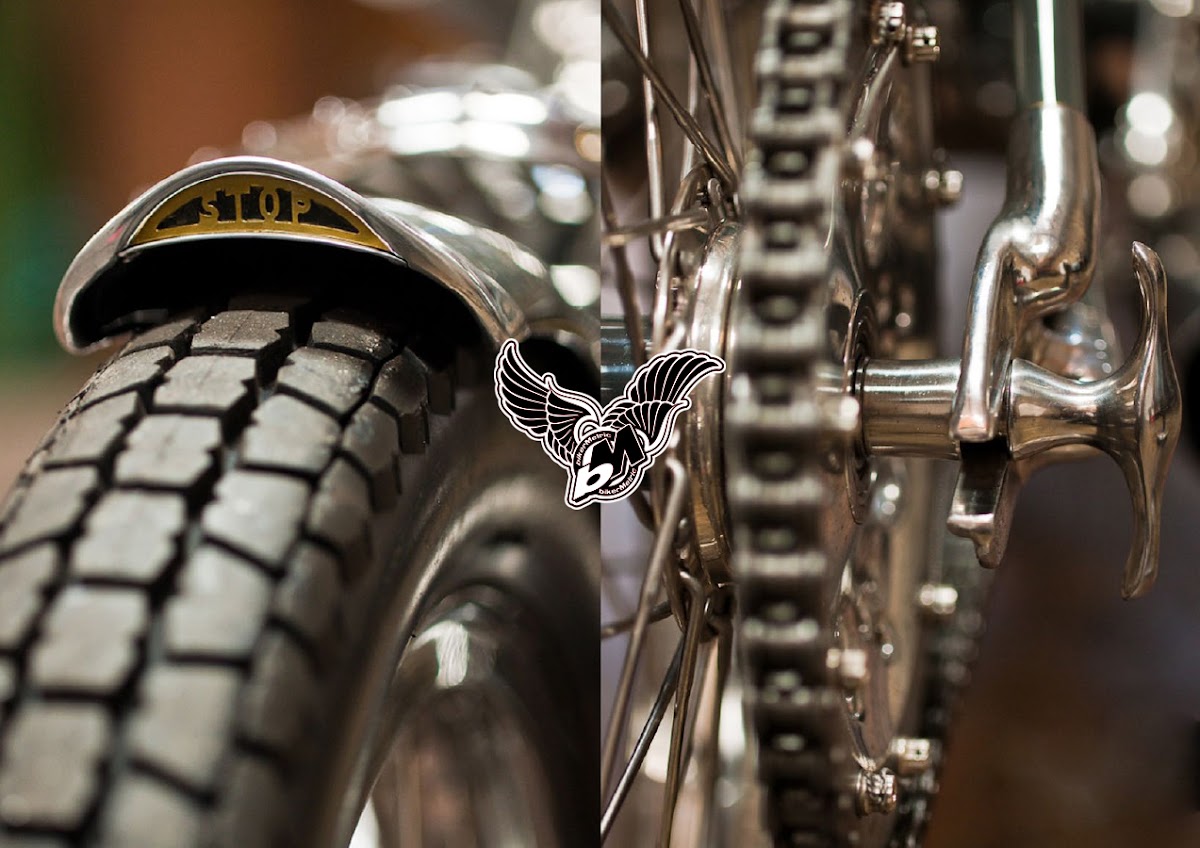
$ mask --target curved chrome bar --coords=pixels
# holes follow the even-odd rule
[[[1123,596],[1138,597],[1150,589],[1157,571],[1162,500],[1168,468],[1181,429],[1182,401],[1170,351],[1166,318],[1167,283],[1160,259],[1149,247],[1133,243],[1133,264],[1143,303],[1143,317],[1138,338],[1122,366],[1101,380],[1083,382],[1058,375],[1023,359],[1014,359],[1001,387],[1003,406],[998,427],[1003,440],[984,445],[957,444],[943,428],[959,381],[959,363],[954,360],[867,362],[856,380],[862,411],[862,439],[870,454],[920,456],[963,460],[963,469],[949,523],[950,531],[973,539],[981,562],[994,567],[1002,557],[1017,490],[1033,461],[1056,461],[1064,448],[1083,444],[1109,453],[1124,473],[1134,511],[1134,541],[1124,569]]]
[[[83,248],[68,268],[57,293],[54,321],[59,340],[70,352],[83,352],[109,342],[94,316],[84,316],[78,308],[83,292],[112,283],[110,272],[120,265],[135,262],[141,253],[181,242],[252,237],[310,242],[369,253],[417,272],[450,289],[465,303],[488,336],[498,344],[506,338],[524,339],[532,335],[551,337],[594,363],[598,358],[598,321],[583,311],[569,306],[555,288],[545,265],[533,254],[505,236],[454,217],[398,200],[365,198],[337,182],[302,166],[262,157],[228,157],[188,167],[152,187],[115,216]],[[177,237],[151,233],[147,224],[162,226],[167,204],[208,180],[217,185],[257,178],[297,187],[347,217],[357,232],[295,227],[293,232],[243,216],[240,205],[232,227],[187,225]]]
[[[1090,284],[1095,269],[1100,187],[1094,133],[1085,116],[1068,106],[1044,104],[1028,111],[1016,121],[1010,148],[1006,204],[983,241],[974,274],[963,347],[963,367],[951,420],[951,435],[959,441],[978,442],[994,439],[1003,395],[1004,378],[1014,354],[1014,344],[1030,321],[1078,300]]]
[[[1078,0],[1014,0],[1014,60],[1020,104],[1026,110],[1015,120],[1010,138],[1006,203],[982,243],[973,278],[963,350],[963,367],[950,423],[952,437],[963,442],[984,442],[995,438],[1004,379],[1014,354],[1014,346],[1033,319],[1064,308],[1080,299],[1091,283],[1095,268],[1100,206],[1100,189],[1095,136],[1086,117],[1082,80],[1081,15]]]

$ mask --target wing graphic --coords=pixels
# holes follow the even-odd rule
[[[656,355],[638,369],[622,394],[607,405],[602,416],[602,426],[616,430],[628,425],[644,433],[647,444],[646,451],[651,458],[665,449],[677,416],[691,405],[686,396],[705,375],[725,371],[725,364],[720,358],[698,350],[686,349]]]
[[[573,469],[573,456],[583,432],[600,425],[601,410],[597,401],[589,395],[561,388],[552,374],[538,374],[523,360],[515,340],[509,339],[503,345],[495,365],[495,392],[501,409],[512,424],[531,438],[542,443],[548,455],[561,466],[569,470]]]

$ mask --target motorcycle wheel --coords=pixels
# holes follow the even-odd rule
[[[345,846],[357,826],[369,828],[379,845],[580,845],[596,833],[595,805],[599,719],[595,642],[598,614],[598,517],[564,507],[561,474],[535,444],[505,424],[492,397],[486,345],[430,317],[393,326],[329,302],[273,294],[184,315],[134,336],[71,401],[26,467],[0,515],[0,839],[4,846]]]

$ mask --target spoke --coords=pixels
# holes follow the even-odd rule
[[[702,208],[690,211],[625,225],[607,231],[604,237],[605,244],[611,246],[625,245],[642,236],[658,233],[678,231],[698,227],[708,222],[709,218],[708,212]]]
[[[630,758],[603,813],[601,821],[601,843],[605,840],[642,764],[677,688],[686,639],[681,635],[671,662]]]
[[[740,156],[742,133],[742,114],[731,55],[731,45],[723,7],[722,0],[701,0],[704,10],[717,85],[717,90],[725,107],[725,115],[735,156],[740,163]]]
[[[635,622],[636,614],[623,618],[601,626],[601,638],[606,639],[614,637],[628,631]],[[671,607],[669,601],[662,601],[652,609],[648,619],[649,623],[655,623],[671,616]]]
[[[664,795],[664,802],[660,824],[659,846],[669,846],[684,760],[684,747],[688,740],[689,709],[700,644],[705,622],[703,586],[697,578],[687,572],[680,572],[680,578],[690,597],[680,680],[676,696],[670,749]]]
[[[611,246],[610,254],[614,263],[626,332],[631,343],[631,352],[634,366],[639,367],[646,362],[646,343],[633,275],[623,244],[616,244]],[[606,175],[602,175],[601,184],[601,210],[605,229],[610,232],[620,228],[616,217]]]
[[[732,629],[725,624],[718,637],[715,654],[715,679],[706,679],[705,697],[712,696],[707,705],[707,714],[696,734],[704,740],[698,759],[698,776],[700,803],[700,839],[698,844],[710,844],[713,830],[713,817],[715,810],[715,789],[718,773],[720,746],[720,729],[722,702],[731,662]]]
[[[616,10],[612,0],[602,0],[602,12],[610,29],[639,68],[646,80],[652,84],[663,105],[667,108],[678,125],[688,138],[699,150],[718,176],[732,193],[737,187],[736,176],[712,142],[703,132],[693,116],[689,114],[679,102],[649,58],[642,52]]]
[[[681,10],[692,54],[719,139],[724,151],[726,161],[734,172],[740,172],[741,165],[732,137],[723,102],[718,91],[708,54],[705,48],[699,20],[693,7],[691,0],[678,0]]]
[[[601,770],[602,800],[607,797],[617,750],[626,727],[635,671],[644,645],[646,630],[663,575],[665,562],[674,555],[674,541],[682,514],[687,486],[687,474],[685,468],[676,458],[666,457],[665,464],[669,481],[665,506],[654,541],[649,562],[643,581],[638,606],[622,668],[602,750]]]
[[[665,183],[663,167],[661,129],[659,123],[654,90],[651,82],[643,76],[643,93],[646,159],[650,218],[661,218],[665,209],[664,203]],[[645,0],[635,0],[635,10],[640,50],[648,56],[650,51],[650,32]],[[653,234],[651,240],[652,252],[656,259],[662,253],[663,243],[661,234]]]
[[[674,254],[673,247],[676,232],[668,231],[664,240],[664,251],[658,263],[651,324],[651,347],[655,354],[675,349],[668,347],[668,321],[671,317],[672,273],[671,261]],[[682,178],[672,208],[672,215],[682,214],[691,204],[702,184],[701,179],[705,173],[700,169],[694,169]],[[681,327],[674,327],[672,331],[672,338],[680,333]],[[677,344],[682,344],[683,339],[681,335]]]

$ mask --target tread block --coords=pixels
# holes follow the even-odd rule
[[[227,781],[222,788],[222,802],[209,822],[207,838],[199,844],[210,846],[277,846],[302,844],[302,840],[289,840],[284,838],[287,792],[286,788],[274,770],[258,757],[238,756],[232,760]],[[254,799],[253,805],[244,801],[248,798]]]
[[[58,567],[58,552],[53,544],[42,544],[0,564],[0,650],[11,651],[18,649],[27,636],[43,605],[43,593],[45,588],[55,577]]]
[[[236,469],[224,475],[215,490],[216,500],[206,507],[202,515],[201,524],[204,534],[209,538],[221,541],[272,567],[280,567],[297,536],[307,508],[310,494],[308,485],[296,478],[259,471]],[[268,503],[271,509],[263,509]]]
[[[221,424],[215,419],[176,415],[151,415],[141,421],[128,437],[126,449],[116,458],[115,479],[119,484],[135,486],[161,486],[183,491],[193,488],[214,471],[214,454],[222,444]]]
[[[310,336],[310,344],[315,347],[337,351],[364,358],[376,363],[386,359],[394,353],[395,345],[391,340],[376,330],[354,323],[327,318],[313,324]]]
[[[311,348],[299,348],[291,353],[279,371],[276,384],[279,391],[302,398],[340,418],[344,418],[365,395],[371,383],[373,372],[371,364],[361,359],[340,352]]]
[[[168,656],[189,658],[243,660],[251,656],[269,606],[272,584],[257,566],[225,550],[210,546],[201,546],[181,571],[179,594],[168,602],[165,621],[165,639]]]
[[[73,417],[65,421],[57,436],[49,446],[46,458],[46,467],[78,464],[101,464],[111,457],[118,449],[130,423],[143,413],[141,398],[135,393],[125,393],[94,404]]]
[[[146,330],[136,335],[128,342],[123,351],[123,355],[162,345],[170,346],[177,354],[184,352],[185,342],[185,335],[198,324],[199,312],[190,312]]]
[[[401,450],[406,453],[423,453],[429,440],[426,369],[423,364],[410,352],[405,352],[384,364],[376,381],[372,400],[390,412],[395,418],[399,426]]]
[[[400,449],[399,430],[394,419],[377,406],[368,404],[361,407],[354,414],[342,437],[341,448],[360,468],[368,478],[371,498],[376,510],[388,509],[395,503],[400,486],[397,463]]]
[[[366,482],[350,463],[343,459],[337,459],[322,478],[307,515],[305,527],[310,535],[332,546],[338,552],[347,577],[354,580],[365,566],[370,552],[370,520],[372,516],[370,498]]]
[[[153,668],[144,676],[141,687],[141,703],[128,724],[130,756],[142,766],[167,775],[198,792],[212,792],[217,786],[222,756],[226,747],[240,679],[239,671],[233,669],[212,667],[163,665]]]
[[[28,488],[28,484],[26,480],[19,478],[0,505],[0,532],[14,515]]]
[[[253,414],[251,423],[243,435],[239,458],[240,464],[249,467],[276,468],[310,474],[315,478],[327,466],[332,456],[340,430],[338,423],[327,414],[294,397],[278,394],[268,398]]]
[[[144,389],[158,380],[166,369],[175,358],[175,353],[170,347],[163,345],[119,356],[114,359],[95,375],[79,399],[80,409],[125,392]]]
[[[99,848],[128,848],[132,846],[152,846],[156,848],[193,848],[198,844],[201,810],[184,795],[158,780],[139,774],[132,774],[125,777],[112,789],[106,817],[103,821]]]
[[[278,631],[270,631],[264,634],[253,664],[250,681],[244,690],[238,713],[238,729],[242,737],[285,757],[299,746],[314,716],[317,685],[305,656],[289,637]]]
[[[181,360],[166,372],[164,382],[155,391],[153,401],[155,409],[210,414],[227,422],[249,407],[253,400],[252,391],[256,376],[256,363],[250,358],[222,356],[193,356]]]
[[[240,310],[231,310],[220,313],[206,321],[192,339],[192,353],[234,353],[254,356],[264,362],[275,356],[282,358],[283,349],[291,342],[290,318],[286,311]]]
[[[301,542],[292,556],[286,573],[276,590],[273,605],[273,615],[300,634],[315,652],[320,653],[320,647],[335,624],[338,605],[340,581],[336,559],[326,551],[308,542]]]
[[[99,484],[99,476],[94,468],[87,467],[47,470],[32,480],[0,537],[0,553],[32,542],[65,534],[75,526],[85,509],[91,494]]]
[[[184,497],[174,494],[113,490],[102,496],[87,518],[83,535],[74,545],[70,557],[71,571],[78,576],[149,585],[157,580],[175,555],[177,540],[187,525],[187,509]]]
[[[146,629],[148,609],[145,597],[140,591],[118,588],[73,586],[62,591],[53,603],[31,657],[30,676],[35,685],[49,692],[103,696],[114,694],[124,683],[137,660],[137,641]]]
[[[37,703],[26,706],[16,714],[8,731],[3,763],[0,767],[0,819],[8,826],[69,830],[76,828],[83,822],[94,800],[99,784],[98,769],[105,755],[112,731],[105,709],[97,705]]]

